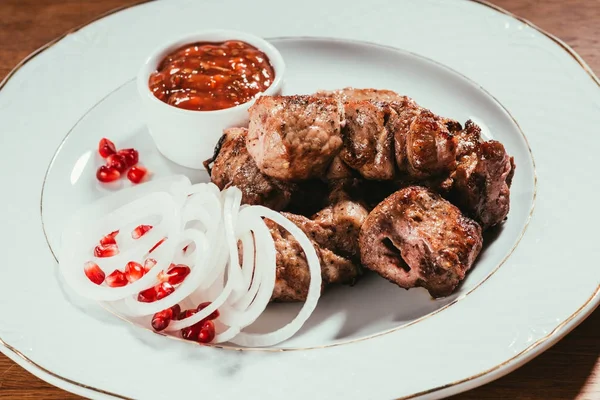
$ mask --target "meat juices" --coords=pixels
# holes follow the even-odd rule
[[[304,180],[323,176],[330,163],[342,146],[341,125],[343,118],[343,111],[336,99],[307,96],[264,96],[259,98],[249,110],[250,121],[247,142],[248,151],[262,173],[274,178],[287,181]]]
[[[232,185],[238,187],[242,192],[242,204],[263,205],[277,211],[284,209],[290,202],[295,188],[294,184],[279,181],[271,178],[261,173],[246,148],[246,139],[248,131],[246,128],[230,128],[225,131],[215,151],[214,164],[210,172],[212,182],[218,186],[221,190]],[[213,159],[206,161],[204,166],[208,166]]]
[[[462,215],[459,209],[428,188],[413,186],[399,190],[380,203],[368,216],[362,227],[359,240],[362,264],[392,282],[404,288],[425,287],[434,298],[450,295],[471,267],[482,247],[482,229],[476,222]]]

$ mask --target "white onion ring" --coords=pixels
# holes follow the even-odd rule
[[[294,320],[277,330],[269,333],[262,334],[241,332],[230,341],[241,346],[254,347],[260,347],[271,346],[288,339],[297,332],[312,313],[316,306],[321,293],[321,287],[322,281],[320,263],[313,245],[303,232],[293,223],[282,215],[270,209],[260,206],[256,206],[248,209],[255,213],[259,216],[267,218],[280,225],[296,238],[305,254],[308,264],[311,276],[307,298],[302,308]]]
[[[186,177],[177,176],[126,189],[112,196],[108,196],[76,213],[66,226],[60,256],[60,268],[67,282],[84,296],[105,302],[119,313],[148,324],[148,316],[177,304],[192,306],[211,299],[210,305],[183,320],[173,320],[165,331],[174,332],[195,324],[206,318],[216,310],[220,312],[217,325],[219,330],[213,342],[229,341],[242,346],[270,346],[285,340],[297,332],[315,309],[321,290],[321,273],[318,256],[311,242],[301,229],[280,214],[261,206],[241,206],[242,192],[237,188],[231,187],[221,192],[216,185],[203,183],[192,185]],[[263,218],[267,218],[280,225],[296,238],[305,253],[311,275],[307,300],[294,320],[273,332],[262,334],[245,333],[243,329],[255,322],[265,310],[272,296],[276,279],[276,254],[275,243]],[[128,261],[140,261],[148,257],[155,258],[157,264],[139,280],[122,287],[114,288],[92,283],[83,272],[84,262],[94,260],[105,273],[124,268]],[[151,303],[137,302],[138,293],[157,284],[159,273],[167,270],[172,263],[189,265],[191,273],[176,287],[174,292],[162,299]],[[125,235],[116,238],[122,252],[114,257],[97,259],[88,255],[100,236],[117,229]],[[126,236],[137,224],[148,223],[149,218],[159,218],[151,230],[136,241]],[[164,237],[169,238],[149,256],[148,250]],[[182,248],[194,244],[193,248],[185,253]],[[239,240],[242,244],[241,255],[238,249]]]

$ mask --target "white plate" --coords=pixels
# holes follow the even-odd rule
[[[101,20],[69,36],[25,64],[0,91],[0,126],[5,152],[2,163],[5,188],[0,215],[4,224],[5,262],[0,269],[4,289],[0,293],[0,349],[29,370],[52,383],[90,397],[160,398],[199,394],[228,399],[251,394],[255,398],[347,398],[440,397],[481,384],[509,372],[555,342],[591,312],[599,303],[600,272],[587,261],[596,257],[594,228],[600,218],[586,210],[597,194],[593,148],[599,139],[587,132],[599,122],[600,91],[593,79],[570,54],[533,28],[484,6],[470,2],[398,2],[354,8],[332,2],[323,4],[316,2],[277,12],[276,2],[247,5],[156,2],[134,7]],[[81,301],[63,286],[41,228],[39,191],[44,183],[41,218],[50,244],[55,248],[62,223],[71,210],[105,193],[92,176],[98,161],[93,151],[100,136],[112,137],[122,147],[133,145],[141,151],[143,161],[159,176],[179,169],[156,153],[141,119],[134,84],[130,82],[145,55],[161,40],[186,33],[200,15],[219,15],[229,9],[227,19],[201,22],[203,28],[230,28],[250,31],[265,37],[289,37],[273,40],[288,64],[285,92],[294,93],[346,86],[389,88],[410,96],[440,114],[460,119],[475,118],[516,157],[517,167],[509,218],[454,296],[433,302],[422,289],[404,291],[372,275],[354,288],[336,288],[323,297],[315,314],[300,334],[278,347],[301,351],[254,352],[204,348],[167,339],[120,321],[95,305]],[[281,318],[294,306],[284,305],[270,309],[262,326]],[[263,8],[271,10],[269,23],[254,24]],[[539,179],[536,198],[533,161],[525,136],[533,149]],[[44,174],[56,146],[67,135],[44,179]],[[204,174],[182,170],[196,180],[206,179]],[[339,40],[295,37],[310,34]],[[488,279],[508,255],[508,261]],[[382,43],[379,47],[358,40]],[[529,221],[534,200],[538,204]]]

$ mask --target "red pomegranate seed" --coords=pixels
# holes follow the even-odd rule
[[[205,320],[212,320],[217,319],[220,315],[219,311],[217,310],[213,311],[208,317],[205,318]],[[211,304],[211,302],[204,302],[200,304],[199,304],[196,310],[198,312],[205,308]]]
[[[200,331],[197,339],[199,343],[210,343],[214,338],[216,333],[215,330],[215,326],[213,322],[209,320],[204,322]]]
[[[174,285],[181,284],[187,276],[191,271],[189,267],[182,264],[174,265],[172,264],[168,270],[166,274],[167,278],[166,279],[169,284]]]
[[[152,225],[140,225],[133,230],[131,235],[133,239],[138,239],[144,235],[147,232],[153,228]]]
[[[174,289],[172,285],[167,282],[162,283],[155,286],[156,294],[156,300],[159,300],[169,295],[174,292],[175,289]]]
[[[116,241],[115,238],[119,232],[119,230],[118,230],[105,235],[100,241],[100,245],[105,246],[109,245],[114,244],[116,245]]]
[[[165,329],[169,325],[170,321],[178,316],[180,312],[180,306],[177,304],[169,308],[159,312],[154,315],[151,322],[152,326],[155,331],[160,331]]]
[[[191,316],[195,314],[196,312],[196,310],[190,309],[184,311],[179,314],[179,320],[182,320]]]
[[[189,340],[196,341],[202,327],[204,320],[197,323],[182,329],[181,332],[182,338]],[[184,319],[193,315],[197,312],[193,310],[187,310],[180,314],[179,319],[180,320]]]
[[[169,324],[171,320],[170,314],[172,310],[168,309],[159,312],[155,314],[154,315],[151,321],[152,328],[156,331],[161,331],[165,329]]]
[[[127,174],[127,178],[134,184],[138,184],[144,180],[144,179],[147,174],[147,170],[146,168],[139,165],[138,165],[131,167]]]
[[[144,268],[145,272],[147,272],[157,264],[157,262],[155,259],[149,258],[144,261]]]
[[[172,285],[167,282],[163,282],[151,288],[147,289],[143,291],[138,294],[138,301],[141,302],[150,303],[159,300],[166,297],[175,291]]]
[[[101,157],[106,158],[111,155],[116,153],[116,148],[113,142],[106,138],[102,138],[99,143],[98,150]]]
[[[119,250],[117,245],[115,244],[110,244],[108,245],[100,245],[96,246],[94,250],[94,254],[96,257],[103,258],[115,256],[115,255],[119,254]]]
[[[184,254],[187,252],[189,245],[185,246],[182,250]]]
[[[138,280],[144,275],[146,271],[142,265],[136,262],[132,261],[131,261],[127,263],[125,270],[125,276],[126,278],[130,283]]]
[[[153,246],[149,251],[149,253],[151,253],[164,242],[167,238],[164,238],[162,239]]]
[[[89,261],[84,264],[84,271],[86,276],[94,283],[98,285],[102,284],[105,279],[105,274],[96,263]]]
[[[106,281],[109,287],[121,287],[127,285],[128,281],[124,273],[118,270],[114,270],[107,278],[106,276]]]
[[[178,319],[178,318],[181,313],[181,308],[178,303],[177,305],[172,306],[171,309],[173,312],[173,319]]]
[[[123,156],[118,154],[112,154],[107,157],[107,161],[106,165],[115,169],[122,173],[127,169],[127,166],[125,160]]]
[[[131,167],[137,164],[139,160],[139,155],[138,151],[132,148],[127,148],[129,149],[123,149],[118,151],[117,154],[123,157],[125,164],[127,168]]]
[[[149,303],[153,302],[157,300],[157,292],[155,287],[151,287],[140,292],[137,299],[140,302]]]
[[[111,167],[105,166],[101,166],[97,171],[96,175],[97,179],[101,182],[106,183],[112,182],[117,180],[120,178],[121,174],[117,169]]]

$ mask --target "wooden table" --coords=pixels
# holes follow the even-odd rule
[[[550,400],[557,399],[600,400],[600,309],[554,347],[520,369],[492,383],[455,397],[456,400],[511,399]],[[0,0],[0,81],[23,58],[39,47],[69,30],[115,8],[136,3],[140,0]],[[547,0],[543,2],[532,0],[492,0],[495,4],[531,21],[540,27],[558,36],[575,49],[599,75],[600,68],[600,0]],[[74,399],[79,397],[65,392],[38,379],[0,354],[0,399]]]

